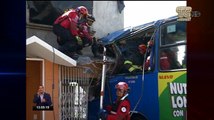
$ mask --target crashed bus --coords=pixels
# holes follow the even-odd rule
[[[99,111],[99,106],[103,107],[112,103],[116,98],[116,91],[115,86],[118,82],[122,81],[128,83],[130,90],[128,98],[131,104],[131,120],[180,120],[187,119],[187,113],[186,109],[187,105],[187,101],[186,94],[187,96],[186,69],[186,21],[177,21],[177,15],[169,18],[155,21],[145,24],[130,28],[126,28],[112,33],[107,36],[100,39],[100,44],[105,47],[102,50],[104,54],[103,61],[103,66],[102,79],[98,85],[102,92],[104,92],[104,96],[99,97],[99,94],[94,95],[94,99],[90,100],[88,104],[88,119],[93,120],[98,119],[97,114]],[[150,52],[148,57],[144,61],[143,68],[144,68],[142,72],[133,73],[123,72],[123,64],[126,51],[133,49],[137,49],[137,46],[142,43],[148,43],[149,41],[153,41],[153,45]],[[146,70],[145,67],[145,62],[148,60],[149,63]],[[96,93],[100,93],[100,89],[92,90]],[[127,45],[122,48],[121,44],[125,43]],[[163,64],[168,64],[168,67],[164,67]],[[166,54],[171,55],[166,57]]]

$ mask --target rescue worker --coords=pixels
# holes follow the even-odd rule
[[[160,69],[163,70],[169,70],[171,68],[170,64],[169,59],[166,52],[165,51],[161,51],[160,56]]]
[[[124,65],[124,69],[128,72],[133,73],[138,72],[142,72],[142,67],[144,59],[144,55],[146,51],[147,48],[145,44],[141,44],[138,46],[138,50],[135,50],[131,52],[127,58],[125,58]]]
[[[128,97],[128,93],[129,89],[128,84],[125,82],[120,82],[114,87],[117,89],[116,93],[117,97],[116,101],[112,104],[114,105],[110,105],[106,107],[106,110],[101,110],[100,114],[99,112],[99,117],[103,120],[130,120],[130,103],[127,97]]]
[[[82,51],[83,47],[85,47],[90,46],[92,43],[93,35],[90,34],[90,28],[95,21],[95,18],[91,15],[90,14],[88,15],[87,16],[84,22],[80,23],[78,27],[79,27],[78,33],[83,42],[83,44],[78,46],[80,47],[77,48],[77,54],[83,55],[82,54],[81,49]]]
[[[78,28],[77,23],[78,25],[79,20],[87,16],[88,15],[88,11],[86,7],[82,6],[80,6],[75,9],[71,9],[66,12],[55,20],[53,27],[53,31],[57,36],[57,41],[59,45],[59,50],[67,55],[71,57],[73,57],[75,53],[77,50],[78,45],[82,45],[82,40],[79,36],[78,32]]]
[[[177,52],[177,48],[173,48],[175,49],[172,48],[170,49],[168,49],[163,52],[165,52],[165,56],[167,56],[167,59],[169,63],[169,68],[167,69],[181,69],[182,67],[178,60],[177,55],[178,57]]]
[[[135,50],[128,54],[128,58],[127,56],[124,61],[124,66],[125,72],[135,73],[138,72],[142,72],[142,70],[144,59],[146,59],[147,59],[147,58],[150,54],[151,47],[153,44],[153,42],[151,41],[148,42],[149,49],[147,51],[147,46],[144,44],[142,44],[138,45],[138,50]],[[145,53],[146,54],[145,58],[144,57]]]

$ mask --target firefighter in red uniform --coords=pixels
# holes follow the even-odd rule
[[[107,105],[106,110],[101,110],[100,115],[99,113],[99,117],[103,120],[130,120],[130,103],[128,99],[127,100],[128,92],[129,88],[127,83],[125,82],[119,82],[116,86],[117,91],[116,92],[117,98],[115,102],[114,104],[113,102],[113,105],[108,106]]]
[[[78,33],[83,42],[83,44],[76,49],[78,49],[77,52],[78,54],[82,54],[81,51],[83,47],[86,47],[91,45],[92,43],[93,36],[90,34],[90,28],[95,21],[95,19],[92,15],[88,14],[86,17],[85,21],[81,23],[80,22],[78,29],[79,27]]]
[[[60,46],[59,45],[59,50],[64,53],[71,57],[73,57],[74,53],[76,52],[77,48],[78,45],[82,45],[82,40],[79,36],[78,32],[78,28],[77,23],[78,25],[79,20],[87,16],[88,15],[88,11],[86,7],[82,6],[80,6],[75,9],[71,9],[66,12],[55,20],[53,27],[53,31],[57,36],[57,41]]]

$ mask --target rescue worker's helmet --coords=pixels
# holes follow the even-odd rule
[[[141,44],[138,46],[138,50],[139,50],[141,54],[145,54],[147,47],[145,44]]]
[[[129,89],[128,84],[125,82],[119,82],[115,87],[116,89],[125,90],[123,91],[128,91]]]
[[[88,11],[86,7],[84,6],[80,6],[76,8],[76,12],[78,12],[84,15],[84,16],[88,15]]]

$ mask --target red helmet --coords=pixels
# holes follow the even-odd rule
[[[140,52],[140,53],[145,54],[147,47],[145,44],[140,44],[138,47],[138,48]]]
[[[86,7],[84,6],[80,6],[76,8],[76,11],[79,12],[85,16],[88,15],[88,11]]]
[[[129,88],[127,83],[125,82],[120,82],[114,87],[117,89],[123,90],[127,91]]]

